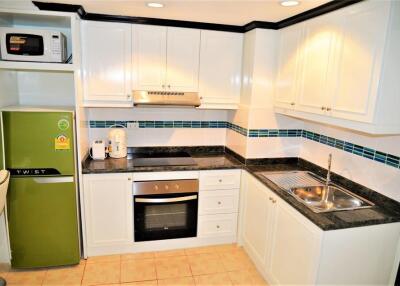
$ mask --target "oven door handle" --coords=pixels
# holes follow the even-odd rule
[[[153,199],[139,198],[135,198],[135,202],[142,203],[162,203],[179,202],[192,200],[196,200],[198,196],[196,195],[192,195],[190,196],[179,197],[173,198],[157,198]]]

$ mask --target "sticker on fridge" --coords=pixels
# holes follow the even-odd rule
[[[67,136],[63,135],[60,135],[55,138],[55,150],[69,150],[70,148],[70,140]]]

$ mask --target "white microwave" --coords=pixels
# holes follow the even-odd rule
[[[56,31],[44,30],[24,29],[18,28],[0,27],[0,50],[1,60],[18,61],[43,62],[50,62],[63,63],[67,60],[66,41],[66,37],[60,32]]]

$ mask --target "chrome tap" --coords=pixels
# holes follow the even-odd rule
[[[328,166],[326,180],[326,187],[328,187],[330,185],[331,181],[331,167],[332,159],[332,155],[330,152],[328,159]]]

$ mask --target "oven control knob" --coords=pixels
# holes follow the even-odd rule
[[[168,190],[169,188],[169,186],[167,185],[165,185],[165,190]]]
[[[175,186],[175,189],[179,189],[180,187],[177,183]]]
[[[155,189],[156,191],[159,189],[158,185],[155,185],[154,187],[154,191]]]

